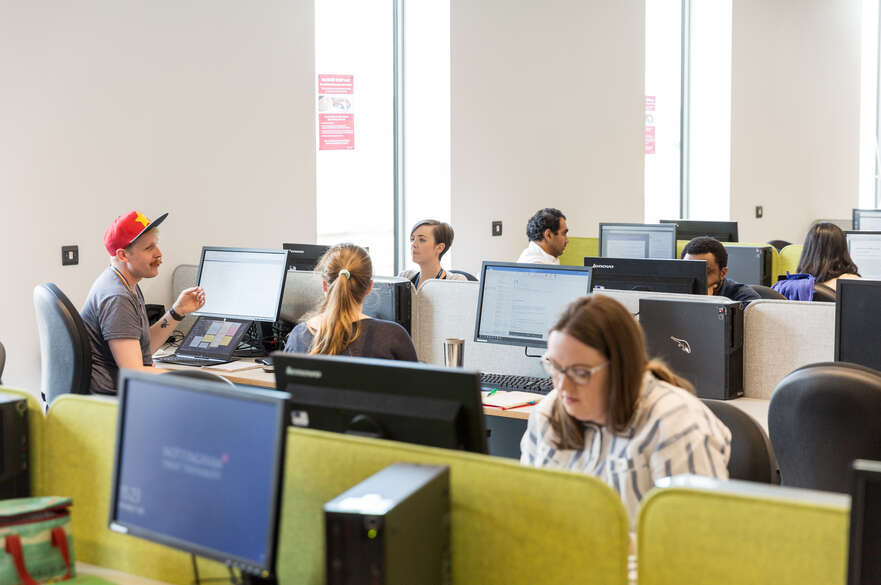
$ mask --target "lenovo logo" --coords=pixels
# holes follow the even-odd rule
[[[591,267],[594,268],[609,269],[613,270],[615,267],[614,265],[602,264],[595,264]]]
[[[691,353],[691,349],[690,345],[687,340],[674,337],[675,336],[670,336],[670,339],[676,343],[679,349],[681,349],[684,353],[689,354]]]

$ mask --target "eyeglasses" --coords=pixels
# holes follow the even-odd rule
[[[557,381],[561,375],[566,375],[577,385],[585,385],[589,384],[592,375],[607,366],[609,362],[607,361],[591,368],[583,365],[576,364],[566,368],[562,368],[546,355],[543,355],[540,360],[547,374]]]

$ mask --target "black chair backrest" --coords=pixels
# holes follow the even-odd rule
[[[2,384],[2,375],[5,367],[6,357],[6,352],[5,348],[1,342],[0,345],[0,384]]]
[[[474,275],[462,270],[452,269],[448,272],[464,275],[468,281],[478,281],[478,280]]]
[[[173,375],[194,378],[221,383],[234,387],[236,387],[234,383],[216,373],[198,369],[187,368],[189,369],[171,370],[163,373],[163,375]]]
[[[783,240],[776,239],[778,240],[773,240],[766,242],[775,248],[779,252],[785,247],[792,244],[790,242]]]
[[[732,434],[731,455],[728,465],[729,478],[750,481],[775,484],[779,482],[776,459],[768,435],[754,418],[742,410],[725,401],[709,399],[701,399],[719,420],[728,427]]]
[[[824,302],[836,302],[836,293],[834,289],[826,285],[818,283],[814,285],[814,290],[813,301]]]
[[[770,287],[765,286],[756,284],[750,284],[749,286],[763,299],[786,300],[786,297],[777,291]]]
[[[804,366],[787,375],[777,386],[771,398],[769,409],[769,428],[771,441],[779,465],[782,485],[848,493],[851,463],[856,459],[881,460],[881,372],[857,365],[843,362],[826,362]]]
[[[63,292],[53,283],[46,283],[34,287],[33,297],[40,340],[41,356],[41,384],[45,402],[48,405],[56,396],[67,393],[88,394],[91,381],[91,346],[86,330],[79,313]]]

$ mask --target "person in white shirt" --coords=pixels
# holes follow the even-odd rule
[[[404,270],[397,276],[409,279],[418,290],[427,280],[434,279],[457,280],[468,280],[464,275],[447,271],[441,267],[441,259],[452,245],[454,234],[452,227],[447,223],[432,219],[418,221],[411,231],[410,240],[412,261],[419,266],[419,270]]]
[[[728,479],[727,465],[731,451],[731,433],[693,393],[691,384],[675,375],[661,361],[648,361],[641,329],[629,311],[613,298],[593,293],[571,303],[550,331],[542,364],[553,380],[554,388],[532,411],[521,444],[521,463],[530,466],[580,471],[598,477],[619,493],[634,526],[640,503],[657,479],[679,474],[693,474]]]
[[[520,263],[560,264],[559,257],[563,252],[568,242],[568,228],[565,217],[560,210],[553,208],[545,208],[536,212],[528,222],[526,231],[530,242],[527,248],[522,252],[516,262]]]

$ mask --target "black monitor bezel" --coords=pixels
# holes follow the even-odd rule
[[[381,384],[381,391],[366,387],[365,380],[382,380],[383,376],[375,374],[386,372],[397,381],[406,377],[407,373],[429,377],[435,383],[446,382],[452,378],[460,378],[462,385],[446,383],[444,387],[459,388],[468,385],[473,391],[469,389],[466,396],[453,397],[464,409],[469,431],[468,442],[464,447],[467,451],[486,454],[488,450],[485,416],[483,409],[479,372],[457,368],[449,368],[414,362],[343,356],[313,355],[279,352],[274,352],[272,356],[276,380],[276,388],[283,387],[290,396],[289,406],[292,411],[297,409],[297,393],[287,391],[291,384],[318,386],[326,389],[355,390],[392,395],[411,396],[415,395],[428,398],[445,398],[431,392],[432,386]],[[359,375],[349,374],[354,370],[363,372]],[[297,377],[295,372],[301,372],[302,376]],[[332,428],[329,432],[339,432]]]
[[[314,244],[283,243],[281,247],[289,252],[288,263],[288,270],[295,270],[303,272],[313,271],[320,260],[332,246],[328,245]],[[322,252],[315,257],[315,263],[311,270],[300,270],[294,266],[297,256],[297,251],[301,249],[305,252]]]
[[[858,226],[859,222],[858,219],[859,215],[863,212],[876,212],[881,216],[881,209],[874,209],[856,208],[852,208],[852,230],[848,231],[862,231]]]
[[[680,219],[660,219],[659,224],[673,224],[677,225],[677,237],[679,237],[679,231],[699,234],[689,238],[683,238],[681,239],[689,241],[695,237],[707,236],[716,238],[708,234],[712,233],[717,234],[726,233],[728,237],[724,239],[717,240],[725,243],[739,243],[738,222],[730,220],[702,220]],[[707,230],[688,229],[688,224],[697,225],[714,225],[722,229]]]
[[[665,226],[669,224],[624,223],[620,222],[599,222],[598,245],[598,254],[604,258],[603,250],[604,240],[604,228],[608,226],[611,227],[644,227],[648,231],[659,231],[658,226]],[[666,228],[660,231],[672,231],[673,235],[669,258],[656,258],[659,259],[675,259],[677,246],[678,234],[678,226],[673,224],[672,229]],[[652,259],[650,258],[642,258],[645,259]]]
[[[517,268],[540,270],[551,270],[563,272],[573,272],[588,273],[588,289],[585,293],[585,296],[591,292],[592,286],[592,271],[589,267],[551,264],[526,263],[483,261],[480,274],[473,341],[480,343],[488,343],[518,347],[529,347],[545,349],[547,345],[546,340],[526,340],[509,338],[501,339],[480,337],[480,326],[484,293],[484,289],[486,282],[486,271],[488,267]]]
[[[278,553],[281,502],[283,493],[287,435],[288,403],[290,396],[280,391],[251,388],[246,391],[227,384],[196,378],[165,374],[160,375],[130,370],[120,369],[118,384],[118,411],[111,486],[108,527],[113,531],[130,535],[237,567],[247,573],[265,576],[274,574]],[[127,385],[129,380],[163,384],[201,393],[230,397],[255,402],[263,402],[276,407],[274,442],[279,446],[274,463],[269,515],[269,532],[266,536],[267,559],[263,565],[255,564],[253,560],[247,559],[131,525],[116,520],[121,449],[124,429],[127,400]]]
[[[834,362],[842,361],[841,356],[842,320],[841,318],[842,305],[848,294],[848,290],[852,288],[863,287],[875,287],[881,289],[881,281],[856,279],[847,279],[839,278],[836,283],[835,316],[834,327],[835,331],[834,336]]]
[[[707,287],[706,282],[706,260],[700,260],[665,259],[649,258],[642,258],[638,259],[632,258],[589,257],[584,257],[583,261],[586,267],[590,264],[592,269],[594,264],[602,264],[606,262],[618,262],[649,263],[661,262],[665,263],[676,262],[680,263],[685,262],[691,263],[690,265],[695,266],[699,264],[703,265],[700,276],[698,276],[697,288],[698,292],[688,293],[673,293],[676,294],[706,294]],[[595,272],[591,274],[592,288],[591,292],[595,291]],[[633,289],[598,289],[601,290],[635,290]],[[649,290],[648,292],[670,292],[668,291],[653,291]]]
[[[870,482],[881,483],[881,462],[857,459],[852,463],[851,472],[851,485],[850,494],[851,498],[847,571],[847,585],[863,585],[861,576],[863,551],[860,547],[862,543],[864,530],[865,490],[865,485]]]
[[[271,323],[279,320],[282,300],[286,283],[288,267],[291,254],[288,250],[270,249],[246,248],[211,246],[203,246],[202,249],[196,277],[196,286],[200,286],[205,255],[208,251],[254,253],[263,253],[280,255],[284,255],[285,259],[280,286],[276,296],[276,304],[274,316],[270,317],[236,314],[229,314],[206,312],[199,310],[193,312],[192,315],[196,316],[219,317]]]

